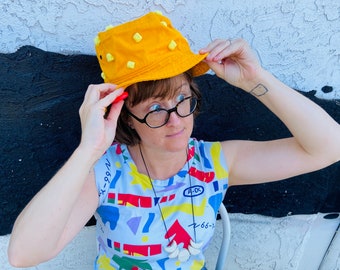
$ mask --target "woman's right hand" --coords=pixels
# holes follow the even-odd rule
[[[107,83],[102,83],[104,84],[90,85],[87,89],[84,100],[79,110],[79,114],[81,119],[81,125],[82,131],[81,142],[79,146],[82,149],[86,151],[92,156],[97,159],[103,154],[112,143],[115,136],[118,118],[124,102],[120,100],[118,103],[112,104],[117,97],[122,94],[124,90],[123,88],[119,88],[115,85]],[[106,118],[104,118],[107,108],[111,104],[111,109]]]

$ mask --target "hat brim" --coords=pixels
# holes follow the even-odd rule
[[[185,53],[179,58],[177,54],[175,59],[171,57],[163,58],[162,61],[150,65],[146,68],[139,69],[137,67],[125,76],[118,78],[114,81],[110,81],[110,83],[113,83],[121,87],[126,87],[138,82],[156,80],[164,79],[176,76],[188,71],[190,72],[193,77],[197,77],[202,75],[206,73],[210,68],[203,60],[206,58],[207,54],[189,54]]]
[[[190,69],[191,71],[191,73],[193,77],[197,77],[202,75],[206,73],[210,68],[208,64],[202,61],[204,60],[203,58],[200,62]]]

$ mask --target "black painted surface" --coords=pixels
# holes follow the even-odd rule
[[[278,217],[290,214],[310,214],[320,212],[340,212],[340,162],[321,170],[277,182],[262,184],[233,187],[228,189],[227,195],[224,201],[229,212],[255,213]],[[196,123],[194,136],[208,140],[225,140],[234,139],[257,140],[267,140],[283,138],[292,135],[277,117],[252,96],[229,85],[215,76],[204,75],[197,80],[204,95],[202,112]],[[315,98],[316,90],[308,92],[300,92],[325,109],[336,121],[340,124],[340,100],[327,100]],[[289,103],[286,108],[289,109]]]
[[[101,82],[99,67],[95,56],[81,55],[68,56],[39,50],[33,47],[24,47],[13,54],[0,54],[1,79],[0,84],[0,137],[1,141],[0,180],[0,235],[9,233],[17,215],[38,190],[46,183],[67,159],[80,141],[80,127],[78,111],[88,84]],[[293,214],[340,211],[340,188],[338,184],[340,177],[340,165],[337,163],[323,170],[279,182],[229,188],[225,202],[230,212],[256,213],[273,216],[283,216],[291,213]],[[241,139],[266,140],[289,136],[289,132],[276,117],[251,96],[223,82],[215,76],[205,75],[197,79],[203,94],[203,107],[194,130],[194,136],[200,139],[210,140]],[[315,91],[303,93],[327,110],[336,120],[340,122],[339,100],[328,101],[314,98]],[[331,91],[332,87],[328,86],[323,91]]]

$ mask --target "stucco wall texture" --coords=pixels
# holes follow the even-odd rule
[[[94,54],[93,38],[96,34],[110,24],[115,25],[140,16],[149,11],[159,10],[172,19],[173,23],[187,38],[195,51],[217,38],[234,38],[241,37],[247,40],[257,52],[263,66],[291,87],[304,91],[317,90],[317,96],[325,98],[340,98],[340,1],[326,0],[263,0],[259,1],[247,0],[213,0],[209,1],[189,0],[82,0],[29,0],[2,0],[0,6],[0,52],[5,53],[13,52],[23,45],[32,45],[45,50],[67,54]],[[330,87],[325,91],[325,85],[333,87],[333,92]]]

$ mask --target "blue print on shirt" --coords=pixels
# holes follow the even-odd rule
[[[103,205],[98,208],[97,211],[101,218],[104,225],[108,221],[110,225],[110,229],[113,230],[116,228],[117,222],[119,219],[119,212],[118,208],[111,206],[107,206]]]

